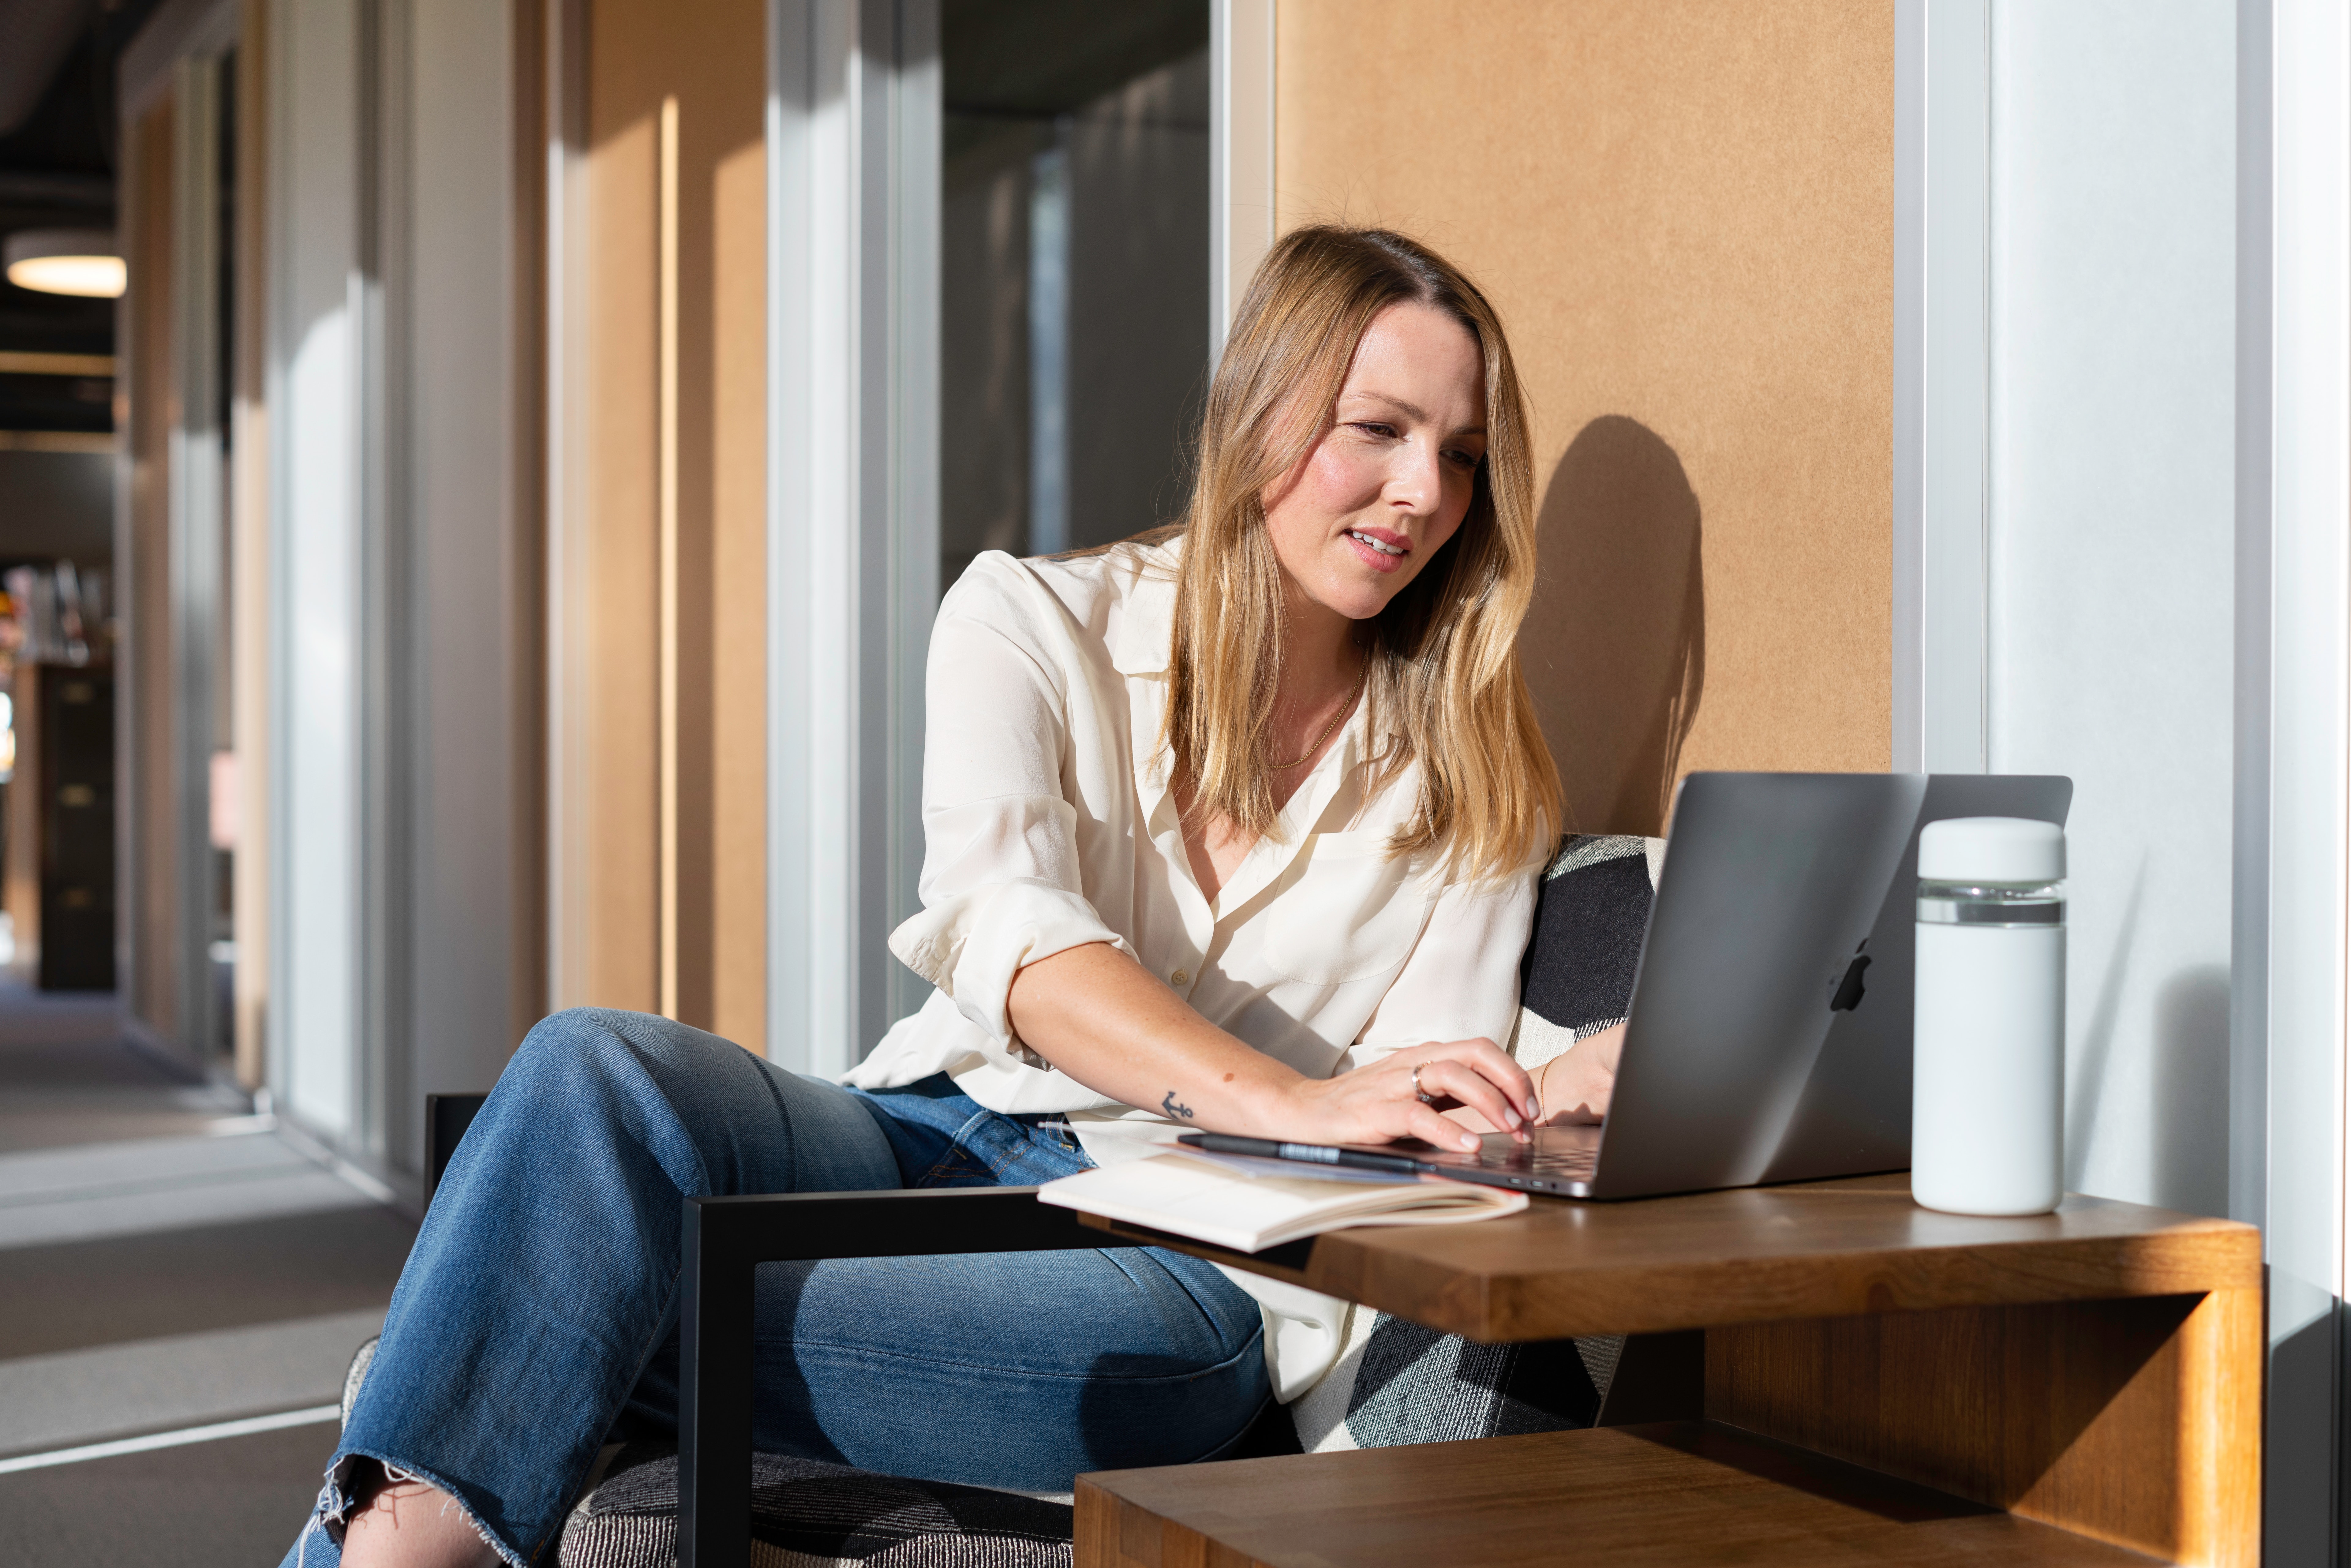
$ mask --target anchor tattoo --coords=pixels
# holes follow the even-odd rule
[[[1195,1113],[1191,1108],[1176,1102],[1171,1089],[1163,1100],[1162,1109],[1169,1114],[1193,1120]]]

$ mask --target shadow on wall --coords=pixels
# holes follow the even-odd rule
[[[2164,982],[2156,998],[2151,1200],[2163,1207],[2221,1217],[2228,1212],[2230,979],[2227,966],[2209,963],[2182,968]]]
[[[2090,1009],[2068,1055],[2064,1090],[2067,1103],[2064,1147],[2066,1190],[2083,1191],[2102,1103],[2147,877],[2149,854],[2142,850],[2094,1002],[2087,998],[2068,997],[2069,1030],[2078,1002],[2088,1001]],[[2069,964],[2069,983],[2087,967]],[[2081,939],[2077,933],[2068,930],[2068,946]]]
[[[1681,753],[1699,706],[1706,669],[1700,507],[1677,453],[1656,434],[1633,419],[1611,415],[1593,420],[1576,435],[1552,477],[1539,513],[1540,587],[1519,641],[1529,684],[1547,742],[1561,769],[1572,830],[1587,832],[1662,834]]]

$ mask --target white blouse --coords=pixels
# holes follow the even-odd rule
[[[1162,978],[1210,1022],[1310,1076],[1329,1076],[1411,1045],[1482,1036],[1507,1044],[1518,1011],[1519,967],[1536,898],[1532,874],[1489,883],[1447,883],[1425,857],[1390,857],[1386,843],[1416,806],[1418,769],[1410,768],[1371,800],[1363,798],[1372,739],[1361,707],[1213,901],[1201,893],[1185,852],[1161,727],[1168,685],[1178,543],[1056,561],[981,554],[943,601],[932,634],[927,674],[922,911],[893,934],[892,952],[936,988],[924,1009],[896,1024],[845,1082],[868,1089],[904,1085],[943,1071],[978,1104],[1005,1113],[1064,1113],[1098,1164],[1134,1155],[1176,1125],[1155,1108],[1123,1106],[1056,1071],[1020,1043],[1007,1019],[1008,991],[1021,967],[1087,942],[1111,943]],[[1252,1275],[1231,1275],[1268,1308],[1267,1351],[1278,1396],[1290,1400],[1323,1375],[1336,1354],[1344,1304]]]

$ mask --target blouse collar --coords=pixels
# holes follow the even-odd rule
[[[1138,549],[1134,580],[1125,595],[1113,653],[1113,667],[1123,674],[1133,676],[1164,675],[1171,666],[1174,614],[1183,540],[1180,537],[1160,546]]]

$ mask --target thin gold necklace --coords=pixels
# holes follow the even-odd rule
[[[1272,765],[1272,771],[1284,771],[1300,767],[1315,756],[1337,727],[1354,709],[1367,685],[1368,674],[1368,658],[1366,654],[1360,673],[1357,688],[1347,704],[1342,706],[1301,758],[1290,763]]]

